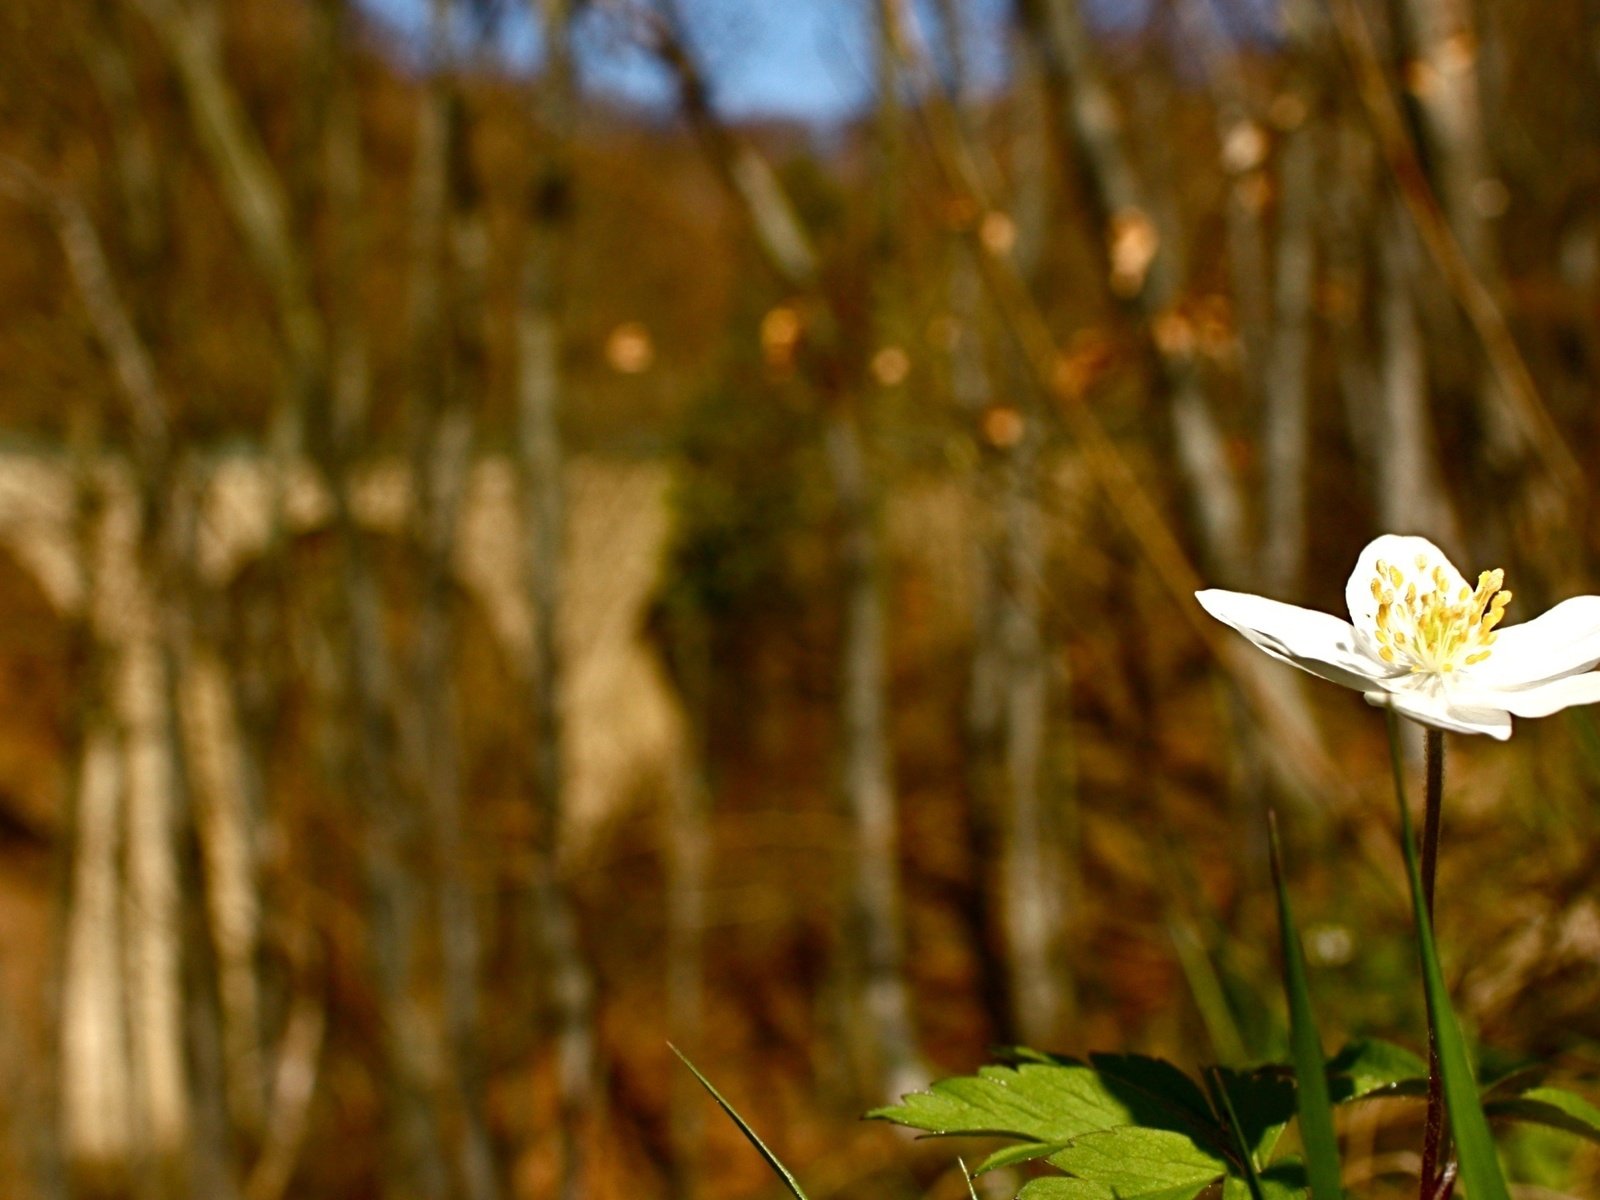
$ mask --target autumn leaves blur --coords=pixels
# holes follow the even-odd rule
[[[13,0],[0,16],[0,561],[6,721],[0,723],[6,1173],[40,1196],[735,1196],[762,1188],[663,1047],[680,1043],[825,1195],[957,1194],[944,1157],[852,1123],[852,1114],[1006,1042],[1251,1057],[1274,1045],[1263,808],[1276,803],[1309,871],[1298,903],[1339,1011],[1380,1026],[1410,1003],[1381,742],[1359,714],[1231,646],[1189,598],[1204,583],[1336,608],[1344,566],[1378,528],[1428,534],[1462,563],[1512,567],[1532,610],[1592,583],[1589,513],[1600,305],[1600,62],[1594,6],[1287,0],[1268,13],[1219,0],[1162,0],[1137,19],[1077,0],[828,0],[860,27],[871,102],[838,128],[728,118],[710,64],[741,49],[720,0],[432,0],[415,42],[342,0]],[[1595,1039],[1594,730],[1581,719],[1533,731],[1463,785],[1443,865],[1486,889],[1443,888],[1477,932],[1455,982],[1473,1022],[1511,1047],[1579,1053]],[[587,54],[645,59],[673,101],[640,110],[585,85]],[[999,83],[973,68],[978,27],[1006,49]],[[533,65],[502,51],[515,29],[541,47]]]

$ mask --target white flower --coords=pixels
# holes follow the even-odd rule
[[[1600,596],[1572,597],[1527,623],[1498,628],[1510,598],[1501,570],[1483,572],[1472,587],[1436,546],[1421,537],[1382,535],[1364,549],[1345,589],[1351,621],[1250,594],[1211,589],[1196,594],[1203,608],[1272,656],[1318,676],[1362,692],[1369,704],[1386,705],[1425,725],[1452,732],[1487,734],[1503,741],[1511,735],[1511,716],[1541,717],[1573,705],[1600,702]]]

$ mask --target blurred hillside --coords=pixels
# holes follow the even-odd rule
[[[864,105],[843,123],[729,118],[717,69],[750,51],[717,5],[681,0],[437,0],[411,25],[344,0],[16,0],[0,9],[0,508],[0,1167],[18,1197],[762,1197],[773,1181],[669,1053],[683,1047],[821,1197],[966,1195],[950,1144],[911,1144],[855,1115],[1006,1044],[1157,1052],[1187,1064],[1283,1056],[1264,816],[1279,811],[1328,1034],[1422,1039],[1382,720],[1356,697],[1247,655],[1191,601],[1196,586],[1233,586],[1337,612],[1358,549],[1381,529],[1430,535],[1470,573],[1503,565],[1519,620],[1597,584],[1592,506],[1600,407],[1600,9],[1585,0],[1480,7],[1438,0],[1108,5],[859,0]],[[1583,711],[1519,725],[1509,747],[1453,739],[1439,895],[1441,939],[1461,1010],[1497,1062],[1538,1054],[1593,1091],[1600,1039],[1600,735]],[[1343,1130],[1358,1194],[1414,1193],[1416,1106],[1384,1102]],[[1600,1178],[1593,1146],[1519,1147],[1552,1195],[1590,1195]],[[649,106],[597,91],[610,54],[655,72]],[[1001,31],[1003,65],[972,34],[980,16]]]

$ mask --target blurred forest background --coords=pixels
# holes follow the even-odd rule
[[[8,0],[0,16],[0,1170],[13,1197],[720,1197],[774,1195],[774,1182],[668,1052],[669,1038],[709,1073],[820,1196],[965,1196],[952,1145],[910,1142],[856,1114],[1008,1043],[1240,1062],[1282,1052],[1263,812],[1280,810],[1327,1031],[1422,1039],[1381,719],[1355,697],[1248,654],[1191,601],[1197,585],[1240,587],[1336,611],[1356,551],[1378,530],[1428,533],[1471,572],[1504,565],[1517,619],[1597,583],[1593,490],[1600,467],[1600,3],[1415,0],[773,0]],[[1441,938],[1465,1018],[1502,1056],[1549,1055],[1580,1079],[1600,1065],[1600,736],[1582,713],[1522,724],[1509,747],[1455,742],[1440,880]],[[1357,1192],[1415,1171],[1416,1106],[1373,1104],[1346,1130]],[[730,101],[734,79],[782,88],[820,62],[841,81],[782,112]],[[1600,1157],[1569,1145],[1535,1158],[1549,1194],[1594,1192]],[[806,32],[762,32],[782,7]]]

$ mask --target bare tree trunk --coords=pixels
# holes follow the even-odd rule
[[[970,897],[963,913],[979,963],[979,987],[998,1043],[1007,1044],[1022,1040],[1016,1026],[1004,913],[993,897],[992,871],[1003,857],[1000,803],[1004,782],[1004,652],[1002,639],[1003,533],[998,529],[1001,494],[991,454],[985,448],[984,423],[994,399],[987,362],[983,296],[972,244],[956,238],[951,245],[949,300],[954,326],[949,358],[950,386],[958,410],[968,422],[982,457],[973,472],[979,536],[974,539],[971,554],[974,588],[971,671],[964,713],[964,744],[968,793],[965,831],[972,874]],[[948,29],[956,15],[944,18]]]
[[[682,756],[667,784],[669,796],[662,839],[667,849],[667,902],[668,932],[666,985],[669,1038],[693,1057],[698,1053],[704,1022],[704,947],[707,912],[707,877],[711,851],[710,790],[706,776],[707,712],[710,680],[709,641],[702,612],[679,613],[675,647],[681,658],[680,673],[685,715]],[[672,1157],[670,1187],[674,1200],[693,1200],[699,1191],[704,1104],[698,1102],[699,1084],[686,1072],[677,1072],[671,1098]]]
[[[1185,0],[1180,13],[1198,45],[1217,100],[1217,133],[1223,167],[1231,178],[1227,208],[1228,257],[1236,303],[1236,323],[1245,353],[1241,380],[1246,394],[1262,410],[1263,485],[1259,567],[1260,581],[1271,595],[1288,596],[1297,587],[1305,552],[1305,479],[1309,410],[1309,328],[1314,280],[1313,220],[1316,155],[1303,83],[1273,99],[1273,116],[1283,135],[1278,162],[1278,221],[1275,253],[1269,265],[1264,214],[1268,199],[1269,135],[1254,113],[1234,49],[1219,26],[1212,0]],[[1311,38],[1305,6],[1290,6],[1285,15],[1293,53],[1309,54]]]
[[[1415,101],[1423,160],[1451,229],[1469,266],[1492,294],[1503,293],[1501,263],[1491,218],[1504,204],[1505,187],[1493,174],[1485,134],[1478,71],[1478,44],[1469,0],[1398,0],[1395,43],[1410,95]],[[1521,490],[1526,462],[1535,450],[1507,402],[1492,371],[1481,366],[1476,379],[1477,408],[1484,431],[1484,451],[1490,467]],[[1492,535],[1503,541],[1508,531],[1501,530]]]
[[[927,1079],[918,1062],[906,983],[897,811],[888,713],[889,665],[882,532],[866,442],[864,397],[835,398],[826,419],[825,438],[833,492],[839,513],[843,611],[840,654],[840,783],[852,830],[851,869],[848,886],[852,941],[845,951],[851,958],[854,1058],[858,1076],[875,1099],[891,1099],[923,1085]],[[898,74],[886,34],[879,34],[874,186],[876,204],[874,330],[878,345],[892,348],[902,312],[898,226],[904,133]]]
[[[111,143],[115,166],[115,181],[126,246],[137,273],[152,269],[158,262],[169,231],[164,215],[162,184],[159,157],[145,106],[141,104],[128,49],[129,32],[123,4],[96,2],[84,41],[83,58],[97,89],[112,132]]]
[[[196,795],[196,769],[183,733],[183,683],[197,657],[205,657],[199,623],[203,600],[195,570],[199,513],[206,484],[203,470],[191,460],[174,459],[167,477],[147,483],[146,506],[153,528],[149,547],[152,615],[155,623],[167,752],[172,772],[174,881],[182,906],[177,920],[181,959],[182,1018],[192,1121],[186,1179],[179,1185],[179,1194],[200,1194],[228,1200],[239,1197],[239,1173],[234,1159],[227,1035],[224,1026],[228,983],[239,983],[237,975],[226,976],[217,949],[234,953],[236,965],[253,972],[253,960],[237,960],[238,947],[221,940],[238,926],[219,915],[237,902],[239,891],[255,889],[247,867],[229,852],[245,840],[240,829],[208,846],[206,834],[218,830],[218,822],[202,823]],[[249,1067],[255,1036],[247,1027],[242,1034],[251,1042],[244,1065]],[[226,782],[237,798],[244,781],[236,776]],[[260,1087],[259,1074],[240,1081],[247,1088]],[[207,869],[213,864],[224,868],[221,876]]]
[[[1280,197],[1273,293],[1274,322],[1262,393],[1266,403],[1262,438],[1264,459],[1263,484],[1262,582],[1271,594],[1283,597],[1299,595],[1307,546],[1306,479],[1310,433],[1310,321],[1315,280],[1314,220],[1318,182],[1318,129],[1304,121],[1286,132],[1280,163]]]
[[[1072,815],[1056,810],[1061,795],[1046,747],[1048,738],[1063,746],[1070,740],[1070,729],[1050,729],[1052,668],[1043,630],[1046,542],[1040,494],[1045,424],[1040,400],[1014,350],[1007,357],[1010,390],[1018,396],[1019,422],[1010,435],[997,438],[1002,535],[1000,548],[999,631],[1004,669],[1007,835],[1004,871],[1014,1025],[1028,1045],[1048,1046],[1074,1011],[1073,985],[1061,952],[1063,931],[1073,916],[1061,835]],[[1043,251],[1049,188],[1044,79],[1036,51],[1019,46],[1018,84],[1025,107],[1020,115],[1013,157],[1015,182],[1012,198],[1016,232],[1012,255],[1023,281],[1035,279]]]
[[[852,824],[852,927],[860,942],[863,972],[860,1016],[869,1045],[863,1062],[875,1094],[888,1100],[925,1085],[927,1076],[918,1063],[905,978],[897,824],[887,716],[888,671],[880,538],[858,415],[843,408],[828,416],[827,445],[834,492],[844,526],[841,535],[844,612],[841,654],[841,782]]]
[[[178,853],[180,785],[166,667],[154,608],[157,595],[133,540],[149,536],[137,525],[129,531],[127,574],[115,584],[120,612],[103,617],[121,643],[116,702],[125,737],[127,818],[125,918],[128,923],[126,949],[137,1110],[144,1124],[154,1195],[177,1197],[188,1191],[193,1113],[184,1055],[183,910]]]
[[[386,629],[386,611],[369,536],[356,525],[352,500],[369,402],[368,344],[355,282],[365,265],[366,227],[362,150],[353,81],[341,74],[331,81],[325,147],[326,189],[335,224],[336,269],[330,291],[331,379],[312,381],[313,412],[325,394],[329,401],[325,419],[312,422],[310,444],[329,486],[338,559],[342,626],[334,640],[343,657],[338,687],[346,699],[329,708],[335,764],[344,791],[356,801],[367,918],[367,948],[382,1026],[385,1151],[381,1174],[385,1195],[442,1197],[448,1194],[448,1175],[435,1114],[434,1064],[442,1053],[437,1028],[422,1015],[415,992],[415,961],[422,915],[411,869],[419,819],[395,772],[409,747],[413,764],[421,751],[405,745],[397,727],[397,673]],[[335,62],[346,31],[343,12],[331,0],[319,10]],[[426,161],[425,133],[419,133],[417,175],[432,182],[441,167]],[[281,1172],[285,1149],[278,1145],[272,1172]],[[263,1190],[274,1183],[271,1171],[252,1184]],[[301,1052],[286,1042],[284,1055]]]
[[[442,1196],[445,1181],[436,1136],[425,1103],[428,1067],[420,1057],[425,1030],[417,1024],[409,991],[416,916],[404,867],[410,822],[389,782],[393,741],[385,708],[390,691],[380,603],[360,539],[351,528],[344,463],[332,470],[336,528],[341,531],[350,635],[346,642],[358,725],[359,766],[351,762],[350,784],[364,800],[365,853],[371,919],[370,940],[390,1061],[391,1152],[384,1157],[390,1193]],[[183,4],[168,0],[136,0],[174,62],[201,150],[206,154],[229,210],[273,302],[284,360],[283,397],[272,435],[279,497],[289,462],[303,441],[308,417],[325,411],[321,404],[329,392],[324,330],[305,266],[292,238],[285,188],[250,127],[219,58],[216,6]]]
[[[460,704],[451,676],[456,656],[452,637],[442,648],[437,726],[440,732],[434,792],[438,799],[439,857],[442,894],[440,920],[447,975],[447,1016],[463,1125],[461,1165],[468,1200],[495,1200],[501,1189],[484,1107],[485,1069],[479,1027],[481,1018],[479,937],[464,849],[459,732]],[[463,138],[457,138],[457,215],[452,240],[457,273],[458,364],[463,410],[486,386],[482,366],[485,313],[483,296],[488,252],[487,225],[465,173],[466,148]],[[450,448],[456,440],[470,443],[456,452],[455,496],[450,497],[447,479],[435,491],[442,499],[438,521],[452,525],[469,480],[472,417],[464,410],[440,430],[441,462],[451,462]],[[454,578],[454,539],[437,549],[440,575]]]
[[[474,437],[473,392],[483,384],[479,372],[486,232],[467,160],[465,109],[448,52],[452,0],[433,0],[433,75],[422,97],[413,199],[412,346],[411,410],[420,580],[414,651],[414,698],[404,705],[419,789],[426,799],[435,905],[435,931],[442,974],[443,1011],[433,1031],[442,1075],[432,1108],[452,1107],[458,1128],[457,1175],[466,1200],[493,1200],[500,1190],[482,1105],[478,930],[463,855],[461,767],[455,682],[454,558],[462,499],[469,482]]]
[[[129,982],[124,964],[126,810],[123,749],[115,712],[115,679],[118,663],[102,624],[109,524],[106,479],[97,445],[101,413],[79,414],[74,442],[75,481],[79,492],[75,525],[80,597],[78,620],[87,697],[79,714],[77,756],[64,831],[68,843],[60,893],[63,950],[59,962],[59,1076],[57,1088],[65,1186],[93,1193],[124,1193],[134,1185],[134,1169],[143,1152],[128,1014]],[[134,428],[144,434],[160,430],[159,396],[150,362],[113,285],[97,233],[75,199],[52,188],[22,162],[0,156],[0,193],[38,208],[51,220],[80,300],[130,404]]]
[[[182,671],[179,708],[185,756],[190,764],[198,835],[208,884],[210,936],[216,947],[222,1045],[222,1065],[231,1118],[239,1130],[259,1136],[264,1113],[266,1072],[262,1051],[261,1004],[256,970],[261,920],[255,821],[259,808],[258,786],[246,757],[234,702],[234,688],[224,661],[208,641],[196,639]]]
[[[599,1073],[594,980],[582,948],[574,902],[566,883],[562,850],[565,820],[564,668],[562,638],[564,519],[563,452],[558,421],[562,398],[564,243],[570,226],[572,181],[567,155],[577,104],[568,0],[539,0],[534,16],[542,28],[548,55],[536,102],[548,148],[536,174],[517,316],[518,453],[524,511],[526,588],[535,622],[535,660],[530,666],[538,836],[532,913],[545,977],[545,1004],[554,1029],[564,1159],[559,1193],[564,1200],[577,1200],[589,1186],[583,1141],[593,1110]]]
[[[1484,352],[1476,389],[1486,462],[1494,476],[1486,485],[1509,493],[1510,502],[1495,509],[1501,527],[1486,526],[1474,540],[1492,539],[1503,548],[1513,539],[1565,538],[1572,524],[1559,518],[1584,512],[1585,475],[1540,398],[1539,390],[1511,331],[1497,293],[1502,291],[1484,216],[1504,203],[1504,185],[1482,173],[1486,156],[1474,69],[1477,55],[1464,5],[1453,0],[1396,0],[1396,54],[1414,54],[1404,73],[1424,109],[1420,151],[1406,130],[1367,18],[1354,0],[1332,0],[1334,18],[1355,70],[1356,89],[1414,227]],[[1428,186],[1430,168],[1437,188]]]
[[[201,881],[185,869],[180,849],[193,844],[173,688],[175,632],[186,629],[193,594],[173,574],[185,512],[171,459],[168,408],[152,358],[114,281],[98,232],[74,198],[59,192],[14,160],[0,160],[0,188],[41,207],[54,223],[78,297],[111,366],[133,433],[132,473],[107,479],[106,504],[85,591],[96,607],[86,615],[95,640],[119,647],[108,692],[123,735],[125,836],[122,846],[122,908],[126,1011],[129,1017],[130,1113],[140,1189],[157,1196],[178,1196],[200,1182],[225,1199],[232,1189],[222,1139],[196,1143],[193,1121],[218,1117],[226,1125],[218,1077],[185,1050],[186,1012],[193,1015],[187,1031],[203,1035],[214,1012],[185,985],[185,969],[203,950],[204,931],[186,930],[181,916],[200,902]]]
[[[68,900],[61,1006],[61,1092],[63,1136],[69,1171],[76,1187],[91,1194],[125,1192],[138,1137],[134,1124],[130,1048],[121,954],[123,914],[118,898],[122,890],[122,766],[115,734],[103,718],[90,715],[76,781],[72,884]]]
[[[1026,377],[1002,389],[1023,399],[1001,404],[989,374],[995,359],[1010,363],[1009,346],[990,346],[995,333],[994,314],[985,306],[975,253],[1006,253],[1003,243],[1010,236],[1020,276],[1030,274],[1042,242],[1047,161],[1038,59],[1025,37],[1019,39],[1013,214],[991,232],[1002,235],[987,252],[962,237],[951,244],[950,308],[956,324],[950,348],[950,389],[979,446],[979,536],[974,541],[973,663],[966,707],[966,753],[968,757],[968,837],[976,880],[970,921],[984,997],[999,1041],[1045,1045],[1057,1024],[1067,980],[1054,960],[1064,896],[1047,867],[1053,857],[1052,823],[1044,811],[1043,737],[1048,709],[1048,672],[1038,625],[1043,548],[1037,490],[1042,415]],[[960,12],[952,0],[938,5],[954,113],[966,145],[979,144]]]
[[[387,1149],[383,1163],[385,1195],[441,1198],[446,1192],[446,1175],[436,1127],[430,1116],[431,1063],[426,1051],[432,1032],[419,1015],[412,988],[418,917],[415,890],[407,869],[415,822],[390,774],[399,742],[388,707],[392,694],[393,668],[385,641],[383,604],[363,536],[347,527],[344,532],[343,583],[348,629],[343,638],[358,730],[356,751],[347,763],[346,787],[361,800],[361,853],[367,893],[368,947],[383,1027]]]
[[[447,425],[445,392],[450,380],[445,294],[449,143],[447,36],[448,2],[433,2],[427,78],[419,96],[410,198],[407,334],[409,353],[405,414],[412,485],[412,534],[421,582],[413,639],[412,677],[385,700],[393,706],[399,775],[391,812],[372,812],[368,832],[383,847],[381,872],[393,875],[378,894],[374,934],[384,941],[379,977],[387,1013],[395,1131],[407,1156],[385,1184],[395,1195],[412,1188],[434,1198],[453,1193],[440,1120],[453,1075],[443,1013],[422,999],[417,977],[429,915],[439,917],[443,880],[420,865],[431,867],[441,816],[453,800],[437,791],[454,764],[440,759],[444,732],[434,729],[448,701],[441,695],[446,616],[440,609],[448,574],[438,564],[454,535],[453,509],[467,445],[435,445]],[[448,931],[435,925],[432,931],[442,941]],[[447,973],[450,959],[443,954],[438,965]],[[444,980],[447,1006],[452,981]]]
[[[211,925],[194,925],[188,940],[193,1011],[191,1049],[200,1085],[198,1119],[215,1128],[204,1135],[196,1165],[216,1178],[208,1187],[234,1187],[232,1167],[214,1159],[228,1140],[229,1108],[240,1127],[254,1133],[262,1117],[264,1080],[255,974],[256,881],[251,860],[260,806],[246,799],[253,777],[234,727],[228,763],[200,762],[197,778],[209,820],[197,828],[194,811],[184,806],[179,825],[181,871],[187,885],[206,890],[214,900]],[[221,62],[217,11],[212,5],[136,2],[175,65],[193,129],[257,268],[269,287],[289,365],[279,424],[287,430],[304,420],[307,398],[321,365],[321,334],[302,260],[292,244],[283,189],[244,116]],[[187,707],[215,711],[232,689],[207,685],[211,662],[195,626],[198,593],[192,583],[192,530],[181,529],[183,510],[174,497],[162,498],[165,529],[159,531],[161,594],[178,593],[167,602],[164,641],[175,740],[191,673],[202,694]],[[134,181],[143,180],[142,165],[152,155],[135,125],[124,158]],[[114,70],[103,71],[112,92],[127,92]],[[142,220],[133,226],[138,244],[153,241]],[[143,182],[138,194],[154,195],[154,182]],[[211,1078],[228,1095],[211,1095]],[[192,673],[183,665],[192,659],[200,665]]]
[[[424,786],[428,798],[437,909],[436,918],[444,1003],[441,1043],[449,1086],[447,1094],[461,1123],[457,1168],[467,1200],[491,1200],[499,1191],[482,1105],[482,1077],[479,1038],[478,930],[469,884],[465,875],[457,701],[453,674],[455,658],[452,557],[459,509],[470,466],[471,420],[459,406],[441,414],[434,438],[424,535],[422,595],[416,638],[417,725],[424,741]]]
[[[1414,238],[1406,216],[1392,200],[1381,209],[1378,230],[1378,326],[1380,427],[1377,442],[1377,504],[1382,528],[1420,532],[1450,547],[1461,547],[1460,532],[1439,476],[1427,399],[1426,360],[1412,286],[1415,278]]]
[[[173,713],[174,760],[182,765],[183,793],[188,799],[179,826],[180,869],[186,895],[190,1036],[201,1138],[198,1165],[218,1179],[205,1187],[216,1194],[237,1192],[236,1169],[222,1158],[235,1130],[253,1140],[261,1135],[266,1090],[261,993],[257,967],[261,952],[262,898],[258,859],[264,802],[259,764],[251,759],[238,713],[235,676],[224,656],[213,597],[205,593],[196,569],[199,525],[210,482],[200,464],[190,462],[175,470],[159,502],[163,513],[155,557],[169,706]]]
[[[1493,177],[1485,136],[1478,73],[1478,45],[1470,0],[1399,0],[1398,50],[1406,71],[1408,89],[1416,102],[1429,165],[1446,214],[1468,260],[1489,282],[1499,280],[1498,253],[1489,216],[1496,211],[1497,180]]]
[[[1007,784],[1007,851],[1001,878],[1005,888],[1015,1026],[1028,1045],[1049,1046],[1071,1008],[1066,979],[1059,969],[1061,906],[1065,899],[1056,836],[1046,809],[1045,744],[1049,703],[1049,676],[1041,628],[1044,540],[1038,493],[1039,421],[1035,415],[1006,454],[1003,508],[1005,564],[1000,621],[1005,677],[1005,760]]]
[[[304,399],[319,387],[325,338],[306,266],[294,244],[284,186],[248,121],[222,61],[218,25],[222,14],[212,0],[127,0],[143,12],[175,65],[192,125],[239,232],[272,299],[289,373],[286,396],[291,397],[278,421],[290,431],[278,435],[296,449],[300,443],[299,423],[305,419]]]
[[[818,371],[818,385],[828,404],[826,443],[835,500],[840,514],[844,597],[841,698],[841,782],[854,830],[852,853],[852,921],[858,928],[863,954],[862,1018],[874,1042],[873,1088],[886,1096],[926,1082],[917,1060],[904,981],[895,805],[886,716],[887,672],[879,536],[859,412],[840,392],[839,364],[831,362],[835,331],[842,326],[820,281],[816,251],[766,160],[719,121],[671,0],[658,0],[655,50],[676,77],[684,112],[699,133],[713,166],[746,217],[769,268],[787,285],[804,294],[808,305],[809,365]]]

